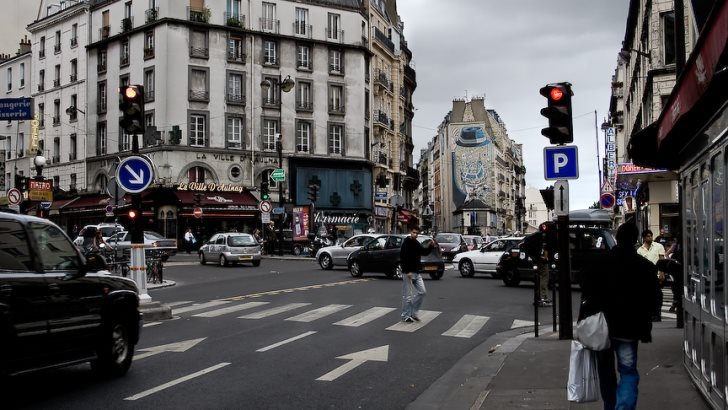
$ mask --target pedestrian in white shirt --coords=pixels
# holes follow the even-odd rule
[[[196,241],[196,240],[192,232],[191,228],[187,228],[187,230],[184,236],[185,244],[187,253],[190,254],[193,246]]]

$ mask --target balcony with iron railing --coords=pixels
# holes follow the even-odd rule
[[[103,27],[99,28],[99,39],[102,40],[103,40],[109,37],[110,35],[110,26],[101,26]]]
[[[40,49],[38,53],[39,57],[39,59],[41,59],[45,58],[45,49]]]
[[[339,43],[343,43],[344,41],[344,30],[337,30],[329,28],[326,28],[326,37],[327,41],[329,41]]]
[[[145,102],[149,102],[154,101],[155,97],[155,91],[152,89],[145,89],[144,94],[144,96]]]
[[[312,25],[308,24],[304,21],[295,20],[293,24],[293,35],[297,37],[301,37],[310,39],[312,36]]]
[[[345,107],[343,103],[344,102],[334,102],[330,101],[328,105],[329,110],[329,114],[334,114],[341,115],[345,114]]]
[[[54,43],[54,53],[57,54],[61,52],[61,45],[60,43],[56,43],[55,45]]]
[[[243,105],[247,104],[246,103],[246,96],[241,93],[240,91],[234,92],[228,91],[226,94],[226,100],[228,104]]]
[[[127,32],[133,29],[133,16],[128,16],[130,17],[123,18],[121,21],[121,32]]]
[[[155,57],[155,49],[152,47],[145,47],[143,51],[144,55],[144,59],[149,59]]]
[[[373,27],[375,40],[382,45],[385,49],[389,51],[393,54],[395,53],[395,46],[393,42],[388,38],[386,34],[381,31],[376,27]]]
[[[276,96],[263,96],[262,99],[262,105],[265,107],[278,107],[280,106],[280,102],[277,98]]]
[[[97,64],[97,74],[102,74],[106,72],[107,71],[107,67],[106,63],[101,63],[103,64]]]
[[[74,82],[78,80],[77,74],[70,74],[70,82]]]
[[[77,154],[75,153],[69,153],[69,157],[68,155],[69,161],[73,161],[77,159]]]
[[[225,23],[228,27],[245,28],[245,15],[240,13],[224,12]]]
[[[337,63],[335,64],[329,64],[329,73],[334,74],[343,75],[344,73],[343,68],[343,64],[341,63]]]
[[[97,113],[99,114],[106,113],[107,111],[107,102],[104,100],[97,103]]]
[[[406,79],[411,79],[412,82],[416,83],[416,72],[414,68],[411,64],[408,64],[404,66],[404,75]]]
[[[37,89],[38,87],[38,92],[40,92],[44,91],[45,88],[43,83],[39,83]]]
[[[260,31],[268,32],[272,33],[279,34],[280,30],[280,20],[275,19],[263,18],[259,18],[260,27]]]
[[[198,47],[190,46],[189,52],[189,56],[191,57],[200,58],[209,58],[209,48],[207,47],[201,48],[203,47]]]
[[[208,23],[210,18],[211,12],[209,8],[204,7],[200,9],[196,9],[188,6],[187,9],[188,20],[193,22],[204,23]]]
[[[240,50],[232,50],[228,49],[227,52],[227,61],[231,62],[244,63],[245,63],[246,58],[246,54]]]
[[[158,7],[154,7],[156,8],[151,8],[146,10],[145,13],[145,22],[148,23],[156,21],[158,17],[159,9]]]
[[[121,55],[120,60],[120,65],[121,67],[125,67],[129,65],[130,63],[130,58],[128,54],[124,54],[126,55]]]
[[[377,69],[375,72],[375,77],[374,82],[375,86],[381,86],[385,90],[390,93],[392,93],[392,86],[393,88],[392,82],[387,74],[383,70]]]
[[[313,102],[310,100],[303,100],[297,99],[296,102],[296,110],[299,111],[304,111],[309,112],[313,111]]]
[[[53,82],[53,87],[60,87],[60,79],[54,79]]]
[[[78,45],[78,41],[77,37],[72,37],[70,40],[70,45],[72,48],[77,46]]]
[[[56,116],[52,117],[53,126],[57,126],[60,125],[61,121],[60,120],[60,116]]]
[[[189,92],[189,101],[206,102],[210,101],[209,100],[209,92],[205,90],[196,90],[190,89]]]
[[[53,155],[51,159],[51,163],[56,163],[56,164],[60,162],[60,155]]]

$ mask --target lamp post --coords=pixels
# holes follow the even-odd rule
[[[282,131],[282,92],[290,92],[293,88],[296,82],[288,75],[282,82],[279,74],[277,101],[279,105],[279,130]],[[275,133],[275,145],[278,156],[278,168],[283,169],[282,134],[280,131],[279,133]],[[283,217],[279,222],[279,256],[283,256]],[[279,185],[279,193],[278,204],[281,209],[284,206],[283,197],[283,181],[276,181]],[[267,79],[263,79],[260,84],[261,88],[264,93],[268,92],[272,85],[271,81]]]
[[[36,155],[33,160],[33,164],[34,164],[36,170],[36,174],[35,179],[42,180],[43,178],[42,172],[44,167],[46,164],[46,159],[42,154],[41,150],[38,150]]]

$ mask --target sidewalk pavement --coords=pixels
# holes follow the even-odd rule
[[[567,400],[566,388],[569,368],[571,340],[559,340],[558,333],[550,332],[550,327],[542,327],[538,339],[529,328],[516,329],[494,335],[464,357],[411,404],[408,409],[583,409],[595,410],[603,408],[602,402],[584,403],[574,403]],[[638,409],[706,409],[710,408],[690,379],[682,363],[683,329],[676,329],[674,320],[653,323],[653,343],[638,345],[638,368],[640,375]]]

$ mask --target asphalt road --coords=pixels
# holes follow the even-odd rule
[[[456,270],[448,270],[442,280],[424,280],[428,291],[421,313],[422,324],[400,323],[401,282],[373,274],[353,279],[345,269],[324,271],[312,260],[264,260],[260,267],[244,266],[231,267],[205,266],[179,255],[165,267],[165,278],[176,281],[176,286],[150,291],[153,300],[172,305],[173,320],[145,324],[131,370],[123,379],[97,380],[87,364],[12,379],[3,401],[12,407],[93,409],[106,408],[246,408],[347,409],[352,408],[403,409],[461,358],[492,335],[533,321],[532,288],[528,283],[516,288],[505,287],[502,282],[484,275],[463,279]],[[541,324],[550,323],[550,309],[542,309]]]

